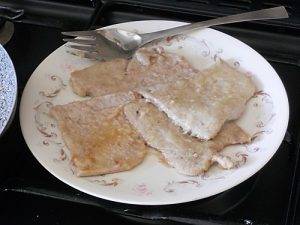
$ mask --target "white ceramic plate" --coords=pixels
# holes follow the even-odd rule
[[[149,153],[144,162],[133,170],[109,175],[84,178],[75,177],[70,168],[68,151],[62,140],[54,122],[46,114],[51,105],[67,103],[76,100],[84,99],[73,94],[68,84],[69,77],[71,71],[88,66],[94,62],[66,53],[67,48],[63,45],[47,57],[36,69],[29,80],[23,93],[20,109],[20,118],[23,135],[30,149],[39,162],[52,174],[67,184],[86,193],[105,199],[119,202],[146,205],[158,205],[179,203],[202,199],[224,191],[237,185],[250,177],[262,168],[276,152],[282,141],[287,128],[289,113],[288,99],[283,85],[278,75],[266,60],[250,47],[236,39],[223,33],[210,29],[206,29],[188,34],[183,38],[166,41],[162,43],[168,51],[172,51],[185,56],[196,68],[201,69],[208,67],[220,59],[226,60],[236,68],[245,72],[252,77],[259,91],[248,103],[246,112],[238,122],[241,127],[251,134],[257,136],[251,144],[227,147],[223,153],[231,156],[239,161],[239,168],[228,170],[222,170],[216,167],[211,168],[206,174],[198,177],[188,177],[178,174],[175,170],[164,165],[155,153]],[[168,21],[140,21],[114,25],[117,27],[142,33],[183,25],[183,23]]]

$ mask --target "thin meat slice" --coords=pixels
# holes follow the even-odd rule
[[[74,166],[77,176],[88,176],[112,173],[129,170],[133,168],[143,161],[147,151],[144,141],[136,131],[124,117],[122,106],[132,100],[135,96],[126,94],[118,94],[109,96],[99,97],[90,100],[74,102],[64,105],[59,105],[52,107],[49,114],[56,119],[64,141],[71,153],[71,161]]]
[[[165,112],[172,121],[183,129],[183,131],[204,140],[208,140],[216,136],[225,122],[229,120],[233,120],[239,118],[242,114],[245,108],[247,100],[255,93],[255,86],[250,78],[234,69],[224,62],[222,62],[209,69],[188,79],[182,79],[172,82],[164,84],[160,84],[149,87],[141,88],[137,91],[149,101],[156,105],[159,109]]]
[[[74,92],[75,93],[81,96],[100,96],[120,92],[127,92],[131,90],[135,90],[136,88],[168,82],[185,77],[190,77],[196,72],[183,57],[173,54],[158,50],[157,48],[151,49],[142,48],[136,53],[132,60],[129,61],[124,59],[117,59],[105,62],[99,62],[89,67],[82,70],[75,71],[71,73],[70,84]]]
[[[187,175],[198,175],[208,170],[214,161],[218,162],[218,152],[229,145],[246,143],[250,141],[250,136],[234,123],[232,121],[225,124],[219,134],[212,141],[204,141],[202,142],[198,139],[182,133],[179,128],[169,121],[168,117],[164,113],[160,111],[153,105],[142,100],[139,101],[127,104],[124,108],[124,112],[127,118],[130,122],[138,131],[146,141],[148,145],[158,150],[162,153],[169,165],[173,166],[178,172]]]
[[[70,84],[72,88],[73,92],[80,96],[100,96],[113,93],[120,92],[125,92],[133,88],[132,83],[124,82],[126,76],[125,72],[128,64],[128,60],[122,59],[115,59],[115,60],[104,62],[99,62],[91,66],[84,69],[75,71],[71,73]]]
[[[138,87],[152,86],[152,85],[170,82],[183,78],[188,78],[194,75],[199,72],[191,66],[187,60],[183,57],[173,53],[166,53],[162,47],[155,47],[153,48],[143,48],[139,49],[129,63],[127,69],[127,74],[131,77],[135,79],[139,80]]]

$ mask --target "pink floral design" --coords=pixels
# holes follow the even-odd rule
[[[42,144],[47,147],[51,145],[56,147],[56,149],[59,149],[59,155],[55,158],[52,160],[55,162],[61,162],[67,160],[68,160],[67,154],[65,152],[64,147],[65,147],[63,143],[57,141],[57,130],[53,120],[49,115],[49,110],[53,105],[50,101],[45,101],[34,107],[35,112],[36,111],[34,119],[35,119],[35,124],[38,131],[42,134],[43,138]]]
[[[248,154],[240,152],[237,152],[235,155],[236,159],[237,159],[235,167],[237,168],[242,166],[243,165],[247,162]]]
[[[101,180],[96,179],[94,180],[89,180],[90,182],[99,184],[103,186],[111,186],[115,187],[116,186],[120,184],[118,183],[122,180],[118,178],[114,178],[109,181],[103,179]]]
[[[60,159],[61,161],[65,161],[67,158],[67,156],[63,148],[61,148],[60,151]]]
[[[206,172],[202,174],[201,177],[203,180],[216,180],[225,179],[225,176],[213,176],[215,177],[208,175]]]
[[[259,106],[257,102],[253,103],[254,108],[255,107],[258,107]]]
[[[203,39],[201,42],[201,45],[202,43],[205,47],[207,49],[202,51],[202,56],[205,57],[209,56],[211,53],[211,51],[206,41],[206,40]]]
[[[142,196],[148,196],[152,195],[152,191],[149,190],[146,184],[142,183],[143,184],[139,184],[134,187],[133,190],[137,195]]]
[[[45,116],[47,117],[49,109],[54,105],[50,102],[46,101],[46,102],[41,103],[33,109],[36,111],[34,118],[35,120],[35,124],[37,129],[43,136],[47,138],[56,137],[57,135],[57,134],[50,130],[46,123],[48,122],[43,120]],[[42,143],[45,145],[47,145],[47,143]]]
[[[239,68],[240,67],[240,63],[237,61],[236,60],[233,64],[233,65],[235,68]]]
[[[259,121],[256,123],[256,127],[258,128],[262,128],[266,126],[276,115],[275,113],[271,114],[270,117],[266,120],[268,121],[262,122],[264,121]]]
[[[45,139],[42,143],[44,144],[42,145],[49,146],[49,142],[46,140]]]
[[[69,73],[73,72],[76,68],[72,65],[68,63],[64,63],[60,65],[61,68],[64,72]]]
[[[191,185],[195,187],[200,187],[200,183],[198,181],[194,180],[185,180],[181,181],[172,181],[168,182],[168,183],[163,189],[164,191],[168,193],[172,193],[176,191],[176,189],[181,188],[179,187],[183,187],[187,185]]]
[[[259,131],[253,134],[251,138],[251,142],[253,142],[255,140],[261,135],[265,133],[266,134],[270,134],[274,131],[272,130],[262,130],[260,131]],[[250,146],[248,145],[243,145],[246,146]]]
[[[247,152],[252,153],[258,152],[260,149],[260,147],[256,146],[248,145],[244,145],[244,147],[245,147]]]
[[[49,90],[43,90],[38,93],[43,97],[52,98],[56,97],[61,90],[66,86],[63,82],[62,78],[59,78],[61,77],[55,75],[51,75],[50,78],[50,79],[53,83]]]
[[[272,97],[267,93],[262,90],[255,92],[253,96],[250,98],[257,98],[259,96],[266,96],[270,98]],[[246,74],[251,74],[249,73],[248,73]]]
[[[64,149],[62,148],[60,148],[59,152],[59,156],[58,157],[53,159],[54,162],[58,163],[68,160],[68,158],[67,154],[66,154]]]

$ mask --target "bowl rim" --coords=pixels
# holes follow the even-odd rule
[[[7,109],[8,108],[6,117],[5,121],[0,127],[0,137],[3,135],[11,123],[14,117],[16,109],[17,96],[18,92],[18,86],[16,72],[14,65],[8,53],[2,45],[0,43],[0,52],[4,53],[2,55],[2,59],[3,59],[5,60],[8,66],[8,67],[4,69],[4,73],[9,73],[14,77],[10,78],[14,85],[12,90],[10,90],[12,97],[12,101],[8,103]],[[1,59],[0,64],[1,62],[2,61]]]

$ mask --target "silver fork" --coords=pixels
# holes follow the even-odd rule
[[[176,35],[182,34],[188,31],[219,25],[233,23],[248,21],[272,19],[288,18],[288,14],[284,7],[281,6],[272,8],[260,10],[217,18],[205,21],[198,22],[155,32],[140,34],[116,28],[109,28],[100,30],[80,31],[62,32],[62,34],[70,36],[79,37],[75,39],[65,38],[64,41],[77,44],[75,45],[69,45],[69,47],[83,52],[83,57],[94,59],[102,59],[107,60],[115,58],[130,58],[135,52],[139,48],[152,41],[159,39]]]

